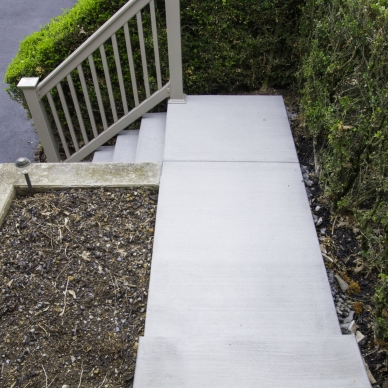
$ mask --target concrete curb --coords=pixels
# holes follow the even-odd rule
[[[67,188],[117,187],[146,186],[159,186],[162,167],[162,163],[67,163],[45,163],[43,164],[33,164],[28,167],[29,175],[34,189],[38,191],[53,190],[59,190]],[[0,227],[19,188],[24,191],[28,190],[22,171],[17,169],[13,164],[0,164]]]

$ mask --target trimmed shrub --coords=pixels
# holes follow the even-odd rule
[[[313,138],[321,183],[327,196],[332,202],[334,211],[353,214],[359,223],[363,238],[362,247],[365,262],[384,271],[388,264],[388,204],[388,182],[387,178],[388,154],[388,86],[387,82],[388,66],[388,1],[349,0],[311,1],[305,5],[300,46],[303,56],[299,79],[302,98],[302,106],[305,122]]]
[[[254,3],[250,0],[181,0],[181,11],[183,65],[185,92],[189,94],[228,93],[243,89],[252,90],[271,84],[279,86],[291,84],[297,61],[293,51],[301,0],[268,0]],[[27,76],[38,76],[42,79],[47,75],[121,7],[125,4],[126,0],[113,0],[108,2],[101,0],[79,0],[74,7],[22,41],[17,55],[7,69],[5,80],[9,85],[8,91],[13,98],[23,101],[23,94],[15,87],[21,78]],[[164,0],[156,0],[159,32],[164,30]],[[162,64],[167,65],[165,37],[162,36],[161,46]],[[120,47],[122,58],[126,58],[125,47]],[[114,65],[113,57],[108,56],[108,60]],[[147,15],[142,22],[148,23]]]

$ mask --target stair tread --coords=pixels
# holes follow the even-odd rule
[[[240,339],[236,338],[226,339],[200,338],[195,337],[183,338],[141,337],[137,359],[134,388],[216,388],[233,388],[238,387],[251,388],[328,388],[362,388],[371,387],[354,336],[337,335],[329,337],[314,336],[303,338],[285,338]]]
[[[159,162],[163,161],[166,121],[167,113],[162,112],[160,113],[151,113],[145,114],[142,118],[136,154],[136,163],[153,162]]]
[[[136,156],[136,151],[139,134],[139,130],[124,130],[118,134],[114,151],[112,161],[115,162],[121,162],[134,163]]]
[[[147,336],[215,335],[237,333],[254,333],[259,330],[274,333],[286,328],[294,335],[302,335],[306,332],[328,335],[340,333],[340,329],[303,181],[299,165],[291,163],[256,163],[164,162],[159,194],[145,332]]]
[[[202,95],[198,96],[188,95],[185,104],[168,104],[168,112],[164,160],[173,161],[233,161],[284,162],[299,163],[287,115],[282,96],[244,95]]]
[[[113,155],[115,146],[100,146],[95,152],[93,158],[93,162],[96,163],[101,163],[112,162]]]

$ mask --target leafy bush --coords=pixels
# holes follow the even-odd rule
[[[371,264],[383,271],[388,266],[388,207],[387,203],[388,185],[387,176],[388,154],[388,87],[387,83],[388,65],[388,0],[371,1],[367,0],[310,0],[304,8],[299,46],[303,56],[299,79],[302,98],[302,107],[305,121],[314,141],[316,156],[322,185],[325,189],[327,197],[331,199],[334,211],[353,214],[358,221],[363,235],[362,248],[365,259]]]
[[[292,82],[296,63],[293,49],[301,0],[268,0],[261,2],[253,2],[249,0],[230,1],[226,0],[181,0],[181,11],[183,59],[185,92],[189,94],[198,94],[232,92],[244,88],[250,90],[260,88],[264,84],[286,85]],[[34,76],[45,77],[112,15],[125,4],[126,0],[113,0],[108,2],[101,0],[79,0],[74,7],[22,41],[19,51],[6,71],[5,82],[9,84],[9,94],[19,100],[23,100],[22,94],[16,86],[21,77]],[[164,64],[167,64],[165,38],[162,36],[161,53]],[[164,0],[156,0],[158,15],[164,14]],[[164,29],[163,18],[159,17],[159,32]],[[125,46],[119,48],[121,56],[126,59]],[[114,64],[113,55],[107,58]],[[147,16],[143,22],[148,23]]]
[[[183,59],[185,92],[189,94],[229,93],[244,90],[254,90],[272,84],[279,86],[289,85],[293,81],[297,59],[294,55],[293,48],[297,38],[295,34],[300,11],[301,0],[266,0],[262,1],[242,0],[182,0],[181,4],[182,16],[182,37]]]
[[[377,341],[384,342],[385,347],[388,342],[388,311],[387,313],[388,305],[388,275],[384,274],[380,274],[380,281],[375,293],[374,298],[375,305],[376,309],[375,313],[376,317],[374,327],[375,334]]]

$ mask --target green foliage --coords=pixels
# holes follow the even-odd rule
[[[253,2],[249,0],[228,1],[224,0],[181,0],[182,39],[185,93],[229,92],[243,88],[254,89],[260,87],[266,77],[270,77],[273,84],[285,85],[292,82],[296,61],[293,51],[295,40],[295,33],[301,0],[268,0],[261,2]],[[9,92],[18,99],[23,98],[16,86],[22,76],[34,76],[45,77],[124,4],[126,0],[113,0],[108,2],[101,0],[79,0],[74,7],[22,41],[17,55],[9,66],[4,81],[10,85]],[[158,15],[164,15],[164,0],[156,0]],[[161,55],[166,59],[167,50],[163,36]],[[161,16],[159,20],[159,31],[166,27]],[[125,47],[120,47],[120,53],[126,57]],[[148,22],[146,15],[144,23]]]
[[[374,300],[376,311],[375,310],[376,317],[374,326],[375,336],[379,339],[388,342],[388,294],[388,275],[384,274],[381,274],[379,284],[375,291]]]
[[[334,211],[353,214],[358,221],[363,234],[362,248],[365,257],[371,265],[377,266],[382,271],[387,268],[388,262],[387,242],[388,236],[388,184],[387,175],[388,153],[388,87],[387,83],[388,65],[388,14],[387,1],[351,0],[316,1],[308,0],[303,10],[304,15],[301,24],[301,38],[299,45],[302,56],[302,64],[299,74],[303,113],[307,125],[314,140],[315,149],[319,162],[319,167],[322,186],[326,187],[326,195],[332,200]]]
[[[184,91],[189,94],[228,93],[244,90],[265,89],[269,84],[284,85],[292,83],[294,70],[297,62],[293,52],[295,41],[294,33],[296,29],[301,0],[268,0],[261,2],[246,0],[229,1],[225,0],[181,0],[182,50]],[[18,53],[6,71],[5,82],[9,84],[8,92],[12,98],[23,103],[27,110],[23,94],[16,86],[22,77],[39,76],[42,80],[52,71],[118,10],[125,4],[126,0],[78,0],[75,6],[22,41]],[[51,92],[71,152],[83,143],[79,123],[68,83],[65,79],[61,84],[72,116],[71,120],[77,135],[76,139],[71,137],[64,113],[55,88]],[[163,84],[168,80],[168,54],[164,0],[155,1]],[[148,76],[152,94],[157,88],[153,42],[151,30],[149,7],[144,7],[142,17],[148,67]],[[146,97],[136,18],[128,22],[130,31],[140,102]],[[113,89],[113,94],[119,117],[124,114],[112,43],[109,39],[104,45]],[[136,104],[131,89],[131,80],[124,34],[122,28],[116,34],[123,71],[124,83],[127,87],[126,96],[130,110]],[[100,54],[98,49],[93,55],[108,126],[114,122],[105,75]],[[106,126],[99,113],[97,97],[89,64],[87,59],[82,65],[98,131],[102,132]],[[83,95],[78,71],[74,70],[71,75],[80,105],[88,138],[94,137],[91,122]],[[52,128],[57,128],[49,112]],[[45,96],[43,100],[50,113],[48,102]]]
[[[295,33],[300,11],[301,0],[268,0],[264,1],[238,0],[233,1],[183,0],[181,4],[182,16],[182,37],[183,59],[185,92],[190,94],[229,93],[244,90],[252,90],[259,89],[268,78],[270,83],[278,86],[290,84],[293,80],[293,76],[297,62],[293,49],[296,39]]]

